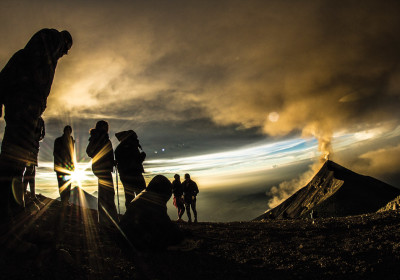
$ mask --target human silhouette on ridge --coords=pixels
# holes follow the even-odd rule
[[[0,101],[5,107],[4,117],[6,125],[1,147],[0,162],[0,223],[6,223],[25,209],[22,179],[25,168],[29,159],[29,153],[36,142],[35,137],[35,131],[41,116],[45,110],[56,68],[58,59],[67,54],[72,45],[72,37],[68,31],[59,31],[55,29],[42,29],[32,36],[24,48],[16,52],[7,63],[0,73]]]
[[[69,201],[71,189],[71,174],[75,169],[74,159],[75,151],[75,141],[71,135],[72,133],[72,128],[69,124],[63,128],[63,135],[55,139],[54,146],[53,154],[54,158],[54,170],[56,173],[60,196],[63,206],[69,205]]]
[[[189,174],[184,174],[185,180],[182,184],[183,185],[184,199],[186,210],[188,218],[188,222],[191,223],[192,221],[190,209],[191,207],[194,215],[194,222],[197,223],[197,212],[196,207],[197,195],[199,191],[197,184],[192,180],[191,179]]]
[[[114,154],[112,144],[109,138],[108,129],[109,131],[109,126],[107,122],[103,120],[97,122],[95,128],[90,129],[90,134],[89,143],[86,150],[87,155],[92,158],[92,169],[94,174],[98,179],[98,220],[101,227],[111,228],[113,225],[113,220],[118,223],[118,216],[114,199],[115,198],[115,194],[112,176],[114,165]]]
[[[143,151],[139,142],[137,134],[132,130],[117,132],[115,135],[120,142],[120,143],[115,150],[115,157],[120,178],[124,187],[125,197],[125,206],[128,207],[130,203],[140,192],[146,188],[146,183],[142,173],[144,173],[143,162],[147,154]]]
[[[174,196],[173,201],[173,205],[177,208],[178,214],[178,222],[183,222],[182,217],[185,211],[185,207],[183,193],[183,186],[180,180],[180,176],[177,174],[174,175],[174,180],[172,183],[172,191]]]

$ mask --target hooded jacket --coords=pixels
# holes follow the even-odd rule
[[[68,136],[64,134],[60,137],[56,138],[54,145],[53,156],[54,154],[54,171],[62,173],[65,173],[66,170],[71,171],[75,170],[74,161],[74,144],[75,142],[72,136]]]
[[[110,141],[108,133],[106,131],[93,128],[90,132],[89,143],[86,150],[87,155],[92,158],[92,169],[95,175],[103,173],[108,173],[113,171],[114,163],[114,155],[111,141]]]
[[[172,194],[172,186],[170,182],[165,176],[157,175],[150,182],[147,188],[143,191],[131,202],[121,220],[120,227],[126,236],[136,249],[143,250],[156,250],[165,249],[167,246],[176,244],[182,241],[184,237],[183,233],[179,229],[176,224],[172,223],[167,213],[167,208],[166,204]]]
[[[6,105],[6,110],[11,116],[15,111],[15,105],[28,110],[35,117],[40,116],[46,108],[46,104],[53,80],[58,59],[63,55],[66,43],[62,33],[54,29],[42,29],[33,35],[25,47],[14,54],[0,73],[0,103]]]
[[[143,164],[142,164],[146,156],[145,152],[139,150],[140,145],[138,139],[132,135],[128,137],[123,139],[122,138],[120,143],[115,150],[115,157],[117,162],[118,170],[121,175],[141,175],[144,171]]]
[[[185,202],[191,202],[193,196],[196,197],[199,192],[198,186],[197,185],[194,181],[189,178],[190,179],[187,179],[182,183],[183,187],[184,196]]]

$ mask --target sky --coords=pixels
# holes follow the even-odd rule
[[[134,129],[147,155],[145,166],[147,182],[157,173],[171,178],[176,173],[190,173],[200,188],[198,207],[205,220],[221,221],[251,219],[277,204],[309,181],[327,157],[356,172],[375,177],[400,188],[399,164],[400,158],[400,71],[399,66],[400,50],[400,3],[396,1],[311,1],[226,1],[122,1],[19,1],[1,0],[0,8],[0,69],[13,54],[24,46],[34,33],[42,28],[68,30],[72,35],[74,43],[68,55],[60,58],[45,112],[46,136],[41,145],[37,178],[39,191],[50,196],[57,197],[57,183],[52,167],[52,152],[54,139],[62,134],[63,127],[68,124],[72,126],[77,148],[77,158],[87,175],[82,185],[89,193],[95,192],[97,182],[91,173],[89,159],[85,153],[90,128],[100,119],[108,120],[110,126],[110,135],[114,148],[119,144],[114,135],[118,131]],[[171,218],[176,218],[176,212],[171,212]],[[0,126],[4,132],[4,119]],[[169,211],[176,211],[169,205]]]

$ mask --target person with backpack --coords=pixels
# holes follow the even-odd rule
[[[23,178],[24,193],[25,195],[24,199],[25,199],[27,205],[29,204],[34,208],[43,207],[44,203],[39,200],[36,196],[35,187],[35,183],[36,169],[38,165],[38,155],[40,146],[39,142],[43,140],[45,135],[45,126],[44,121],[40,116],[39,120],[38,125],[35,131],[35,141],[29,154],[30,155],[30,159],[27,163]],[[30,196],[27,196],[27,187],[29,183],[30,189]]]
[[[58,60],[63,56],[67,54],[72,45],[72,38],[70,33],[65,30],[61,32],[55,29],[42,29],[32,36],[24,48],[14,54],[0,73],[0,103],[4,104],[5,110],[4,117],[6,124],[1,146],[0,163],[0,222],[11,221],[14,216],[24,212],[25,208],[24,195],[24,189],[22,181],[24,171],[32,148],[35,144],[35,131],[42,115],[46,108],[47,98],[49,96]]]
[[[192,180],[191,179],[189,174],[185,174],[185,180],[182,185],[183,185],[184,199],[186,210],[188,218],[188,222],[191,223],[192,221],[191,216],[190,209],[191,207],[194,215],[194,222],[197,223],[197,218],[196,201],[197,195],[199,191],[197,184]]]
[[[54,158],[54,171],[56,172],[61,202],[64,207],[69,205],[69,201],[71,189],[71,175],[75,168],[74,160],[75,158],[75,141],[71,135],[72,133],[72,128],[69,124],[63,128],[63,135],[55,139],[54,146],[53,154]]]
[[[180,176],[177,174],[174,175],[174,180],[172,183],[172,191],[174,196],[173,201],[173,205],[177,208],[178,212],[178,218],[177,222],[183,222],[182,217],[185,211],[185,206],[183,196],[183,186],[180,180]]]
[[[125,206],[127,208],[131,201],[142,191],[146,188],[146,183],[142,173],[144,173],[143,162],[145,160],[146,154],[143,150],[140,144],[136,133],[132,129],[127,131],[122,131],[115,134],[116,138],[120,141],[120,143],[115,150],[115,157],[120,178],[124,187],[125,197]]]
[[[112,144],[109,138],[108,129],[109,131],[109,126],[107,122],[103,120],[97,122],[95,128],[90,129],[89,143],[86,150],[87,155],[92,158],[92,169],[94,174],[98,179],[98,221],[100,225],[105,228],[111,228],[113,224],[118,222],[118,216],[114,198],[115,200],[115,194],[112,175],[114,164],[114,154]]]

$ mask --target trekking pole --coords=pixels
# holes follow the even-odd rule
[[[116,174],[116,183],[117,195],[118,209],[118,213],[120,216],[120,203],[119,198],[118,183],[118,171],[117,167],[115,168]]]

